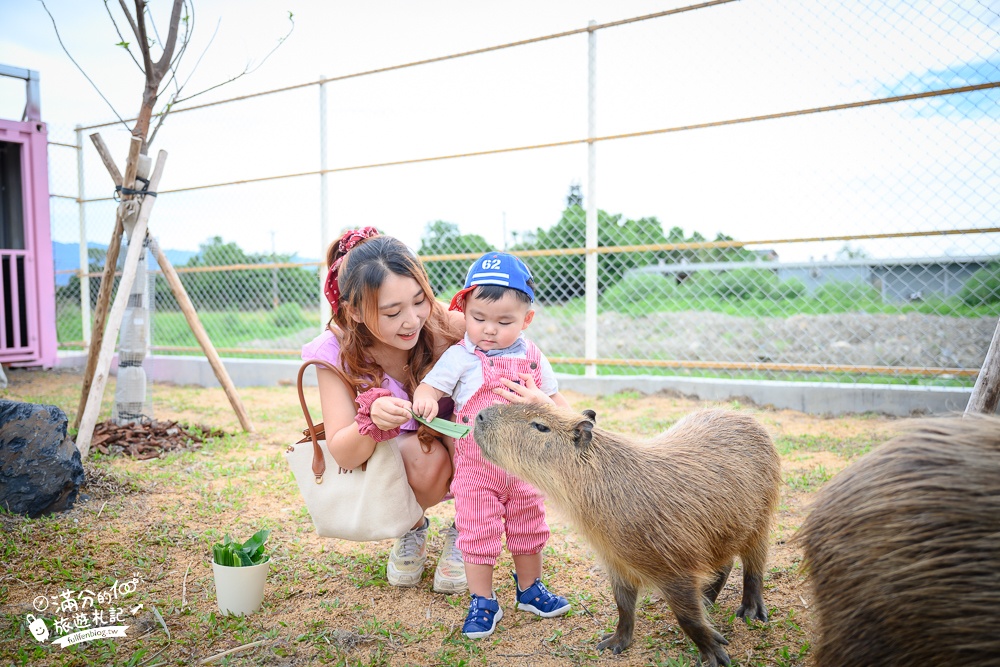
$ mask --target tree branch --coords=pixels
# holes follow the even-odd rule
[[[145,0],[135,0],[136,12],[136,16],[134,20],[124,0],[119,0],[120,4],[128,19],[135,33],[139,48],[143,58],[144,70],[147,82],[149,81],[153,68],[152,62],[150,57],[148,40],[146,34],[145,27],[144,12]]]
[[[141,72],[143,71],[142,66],[138,61],[128,46],[128,42],[126,41],[119,28],[108,5],[109,0],[104,0],[104,5],[110,19],[120,39],[120,44],[126,50]]]
[[[180,17],[180,11],[184,3],[183,0],[174,0],[170,21],[167,39],[163,47],[163,52],[160,59],[155,66],[161,80],[169,68],[176,43]]]
[[[277,43],[256,66],[252,67],[248,64],[242,72],[226,80],[183,98],[176,97],[171,101],[171,105],[187,101],[205,93],[237,80],[242,77],[259,69],[293,32],[295,26],[292,12],[288,12],[288,16],[291,26],[286,34],[279,39]]]
[[[61,48],[70,60],[77,68],[109,107],[121,123],[128,129],[127,123],[121,116],[99,88],[72,56],[63,42],[54,18],[43,0],[39,0],[49,17]]]

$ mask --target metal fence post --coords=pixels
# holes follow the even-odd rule
[[[320,187],[321,263],[325,260],[325,252],[331,241],[329,226],[328,203],[327,145],[327,105],[325,76],[321,74],[319,86],[319,116]],[[326,326],[326,319],[323,306],[323,300],[321,297],[318,311],[321,329]],[[321,270],[319,274],[320,291],[321,295],[325,286],[325,275]]]
[[[598,244],[598,220],[596,200],[596,145],[594,140],[596,136],[596,40],[595,21],[591,20],[588,25],[588,171],[586,223],[585,288],[585,357],[590,360],[597,359],[598,256],[596,252]],[[596,364],[590,363],[586,365],[585,376],[596,376],[597,372]]]
[[[84,164],[82,134],[82,127],[78,124],[75,129],[77,154],[77,169],[78,191],[77,199],[79,222],[79,255],[80,265],[79,276],[82,334],[85,349],[89,349],[91,341],[91,317],[90,294],[89,259],[86,229],[84,174]]]

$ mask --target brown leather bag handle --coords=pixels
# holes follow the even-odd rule
[[[311,440],[313,447],[313,458],[312,467],[317,485],[322,482],[326,467],[325,458],[318,442],[321,437],[325,438],[325,429],[322,421],[318,426],[314,425],[310,414],[305,396],[302,382],[305,370],[311,365],[322,367],[335,373],[342,381],[352,394],[356,394],[356,388],[347,377],[342,370],[323,360],[313,359],[303,363],[299,370],[297,380],[297,387],[300,404],[308,428],[304,432],[308,437],[301,440],[296,444]],[[360,467],[364,470],[367,462]]]

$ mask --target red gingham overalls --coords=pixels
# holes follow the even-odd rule
[[[456,442],[455,469],[451,489],[455,497],[456,509],[457,545],[467,563],[494,566],[501,551],[501,535],[506,531],[507,549],[513,556],[540,553],[551,535],[545,517],[543,495],[534,487],[485,460],[471,432]],[[541,386],[540,352],[532,342],[527,341],[527,353],[524,359],[500,356],[489,357],[479,349],[474,350],[482,363],[483,383],[456,415],[457,423],[471,426],[479,410],[506,400],[491,391],[496,387],[503,387],[499,380],[502,376],[519,383],[518,373],[532,374],[537,386]]]

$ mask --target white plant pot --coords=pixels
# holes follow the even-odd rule
[[[217,601],[220,611],[226,614],[241,615],[247,615],[258,611],[262,603],[269,563],[268,561],[257,565],[242,567],[229,567],[212,562],[216,589]]]

